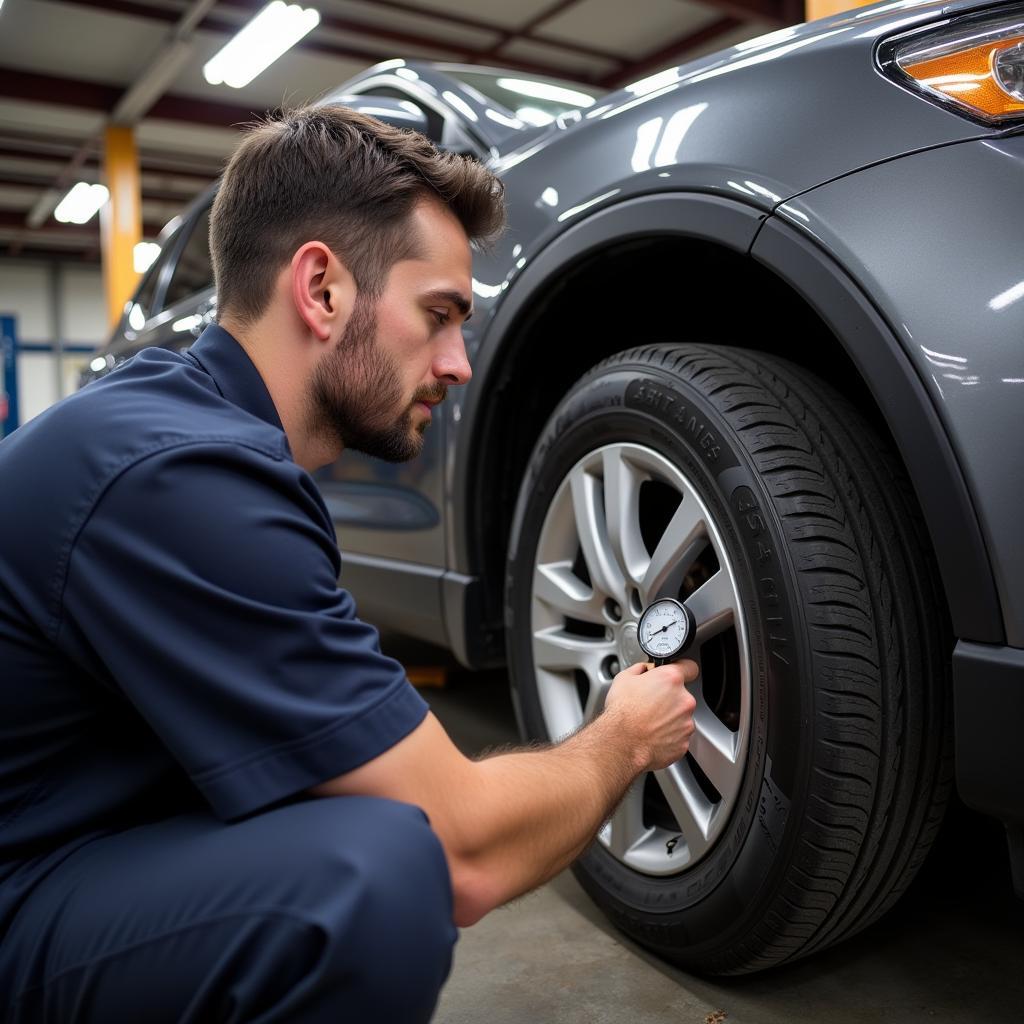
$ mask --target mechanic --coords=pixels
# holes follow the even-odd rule
[[[151,348],[29,422],[0,444],[0,551],[0,1005],[8,1022],[427,1021],[448,973],[457,930],[556,875],[586,848],[636,776],[680,759],[692,733],[694,663],[630,667],[617,674],[600,716],[558,745],[465,758],[338,585],[340,559],[330,516],[310,474],[352,448],[396,462],[418,454],[435,404],[471,377],[461,331],[471,307],[471,241],[493,237],[505,218],[501,185],[482,165],[341,107],[309,107],[252,128],[230,161],[212,211],[210,239],[221,315],[186,354]]]

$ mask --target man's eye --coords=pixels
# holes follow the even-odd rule
[[[450,316],[447,310],[437,309],[432,309],[431,312],[435,317],[440,325],[443,325],[449,322]]]

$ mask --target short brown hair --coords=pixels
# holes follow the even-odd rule
[[[343,106],[323,105],[289,110],[252,128],[231,157],[211,211],[210,242],[219,311],[248,324],[259,318],[267,307],[276,276],[303,242],[315,239],[325,242],[352,273],[360,292],[378,295],[390,268],[397,260],[415,255],[415,241],[406,225],[414,204],[425,196],[440,199],[457,217],[471,241],[486,241],[499,233],[504,225],[503,187],[499,179],[472,158],[440,151],[420,133],[393,127]]]

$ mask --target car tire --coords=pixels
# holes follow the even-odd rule
[[[510,540],[505,603],[509,666],[520,727],[526,739],[558,741],[598,714],[615,671],[643,658],[634,640],[638,615],[656,596],[675,595],[696,611],[697,729],[686,757],[666,771],[641,776],[573,870],[589,895],[624,933],[674,963],[704,974],[740,974],[761,970],[824,948],[864,928],[887,910],[913,878],[938,830],[951,785],[948,620],[926,536],[905,472],[877,431],[827,383],[793,363],[758,352],[708,345],[659,343],[616,354],[590,371],[562,401],[541,433],[522,483]]]

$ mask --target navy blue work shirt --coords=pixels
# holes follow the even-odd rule
[[[340,558],[330,517],[312,477],[295,463],[271,398],[256,368],[230,333],[214,325],[184,355],[152,348],[38,416],[0,443],[0,923],[42,871],[88,838],[193,807],[203,801],[224,821],[246,816],[365,763],[410,733],[426,715],[426,705],[397,662],[381,654],[376,630],[358,619],[352,597],[338,585]]]

